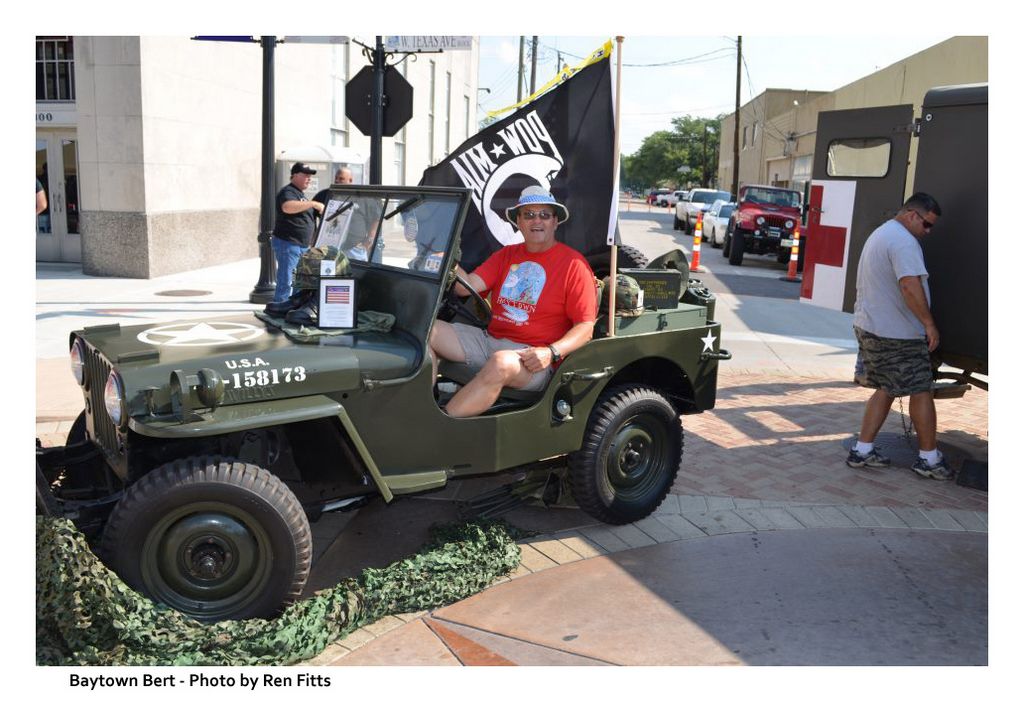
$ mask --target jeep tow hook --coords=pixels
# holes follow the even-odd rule
[[[719,351],[706,351],[702,353],[700,357],[702,361],[713,360],[725,361],[733,359],[730,351],[721,348]]]

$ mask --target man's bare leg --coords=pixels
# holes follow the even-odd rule
[[[440,358],[462,363],[466,362],[465,353],[453,327],[450,323],[438,320],[433,327],[429,340],[433,373],[432,377],[435,384],[437,380],[439,359]]]
[[[872,396],[868,399],[863,417],[861,430],[859,436],[859,441],[865,443],[873,443],[877,435],[890,411],[895,398],[891,396],[882,389],[876,389]]]
[[[930,451],[936,449],[937,417],[932,391],[917,393],[910,396],[909,405],[909,412],[918,437],[920,451]]]
[[[479,415],[496,401],[502,389],[507,386],[522,387],[528,383],[532,375],[523,366],[517,351],[498,351],[491,356],[485,365],[472,380],[459,390],[447,403],[446,410],[451,417],[469,417]]]

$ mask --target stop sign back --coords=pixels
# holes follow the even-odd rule
[[[384,89],[383,136],[393,137],[412,116],[413,96],[413,88],[397,70],[387,65],[384,74]],[[346,84],[346,115],[364,135],[372,136],[373,116],[373,66],[365,66]]]

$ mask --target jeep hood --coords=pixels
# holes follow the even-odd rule
[[[252,314],[125,327],[115,325],[92,327],[71,334],[82,339],[103,358],[91,354],[86,366],[91,377],[107,373],[103,360],[121,374],[130,413],[170,410],[170,378],[176,371],[195,377],[201,370],[224,384],[223,405],[353,390],[359,387],[364,379],[387,380],[411,376],[422,362],[422,345],[404,332],[362,332],[319,337],[314,343],[297,343],[279,330],[266,324]],[[106,379],[90,377],[90,381],[103,383]]]

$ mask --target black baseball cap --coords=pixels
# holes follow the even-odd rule
[[[291,175],[296,175],[294,174],[301,173],[311,175],[316,174],[316,170],[312,169],[305,164],[301,162],[295,162],[291,168]]]

